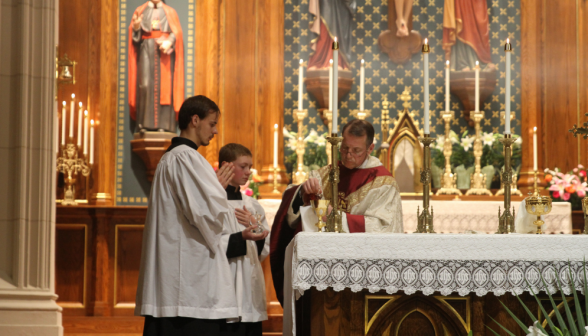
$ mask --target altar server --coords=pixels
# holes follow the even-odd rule
[[[197,150],[199,146],[207,146],[217,132],[216,126],[220,113],[216,103],[203,96],[195,96],[186,100],[181,107],[179,117],[180,136],[172,139],[172,143],[159,162],[153,179],[144,232],[141,263],[136,300],[135,314],[145,316],[144,335],[226,335],[226,319],[239,317],[239,310],[232,273],[221,242],[223,227],[237,225],[235,214],[228,202],[222,183],[231,179],[230,170],[225,169],[218,177],[212,167]]]
[[[235,335],[262,336],[262,321],[267,319],[267,313],[264,275],[261,263],[269,254],[269,239],[265,239],[269,233],[269,227],[266,220],[264,208],[253,198],[243,194],[240,186],[247,184],[252,171],[252,155],[249,149],[239,144],[231,143],[222,147],[219,153],[219,161],[222,167],[232,163],[234,167],[234,176],[225,190],[230,203],[234,208],[239,225],[235,223],[227,229],[230,235],[224,235],[222,242],[230,246],[229,236],[233,242],[233,255],[227,254],[234,279],[239,310],[239,321],[233,324],[229,322],[228,328],[234,331]],[[242,245],[235,243],[241,232],[252,225],[264,230],[257,238],[241,239]],[[243,233],[244,238],[249,236]]]
[[[343,213],[342,220],[343,231],[348,233],[365,232],[378,233],[403,232],[403,222],[401,200],[397,183],[390,173],[376,157],[370,155],[374,148],[374,128],[369,122],[362,120],[352,120],[343,127],[343,139],[340,149],[342,159],[339,163],[340,177],[338,203]],[[270,249],[270,260],[275,289],[279,300],[283,303],[283,269],[285,249],[295,234],[301,231],[300,206],[309,205],[309,197],[316,196],[330,199],[331,188],[328,179],[331,166],[326,166],[311,172],[307,181],[298,186],[292,186],[284,192],[281,205],[277,213],[272,227]]]

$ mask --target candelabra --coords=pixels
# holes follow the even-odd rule
[[[482,173],[481,168],[481,159],[483,152],[483,144],[481,136],[481,121],[484,117],[484,111],[476,111],[472,113],[475,124],[476,133],[476,137],[474,143],[475,170],[471,177],[471,184],[470,188],[466,193],[466,195],[485,195],[492,196],[492,194],[486,187],[486,175]]]
[[[308,110],[304,109],[300,110],[295,111],[298,124],[298,139],[296,151],[297,155],[297,170],[294,175],[294,184],[302,184],[307,178],[307,173],[303,169],[303,162],[305,150],[305,147],[303,139],[303,120],[308,116]]]
[[[574,124],[572,129],[568,130],[574,135],[575,138],[579,134],[583,135],[583,138],[586,139],[588,138],[588,122],[584,122],[583,127],[579,127],[578,128],[576,124]],[[582,205],[584,216],[585,227],[584,228],[584,234],[588,234],[588,196],[582,199]],[[585,116],[588,116],[588,113],[586,113]]]
[[[64,181],[66,185],[64,193],[64,198],[61,204],[64,205],[78,205],[75,199],[75,190],[76,176],[79,172],[84,176],[89,176],[90,172],[90,167],[86,164],[86,160],[78,157],[78,149],[76,145],[71,142],[62,148],[62,153],[57,159],[57,171],[58,171],[64,174]]]
[[[355,118],[361,120],[365,120],[365,118],[371,116],[371,114],[370,110],[362,110],[356,109],[351,111],[351,115]]]
[[[511,185],[513,182],[513,176],[511,166],[511,146],[515,141],[510,134],[504,134],[504,138],[499,140],[504,144],[505,162],[504,170],[502,173],[502,177],[504,200],[504,212],[501,214],[500,206],[498,210],[499,218],[499,225],[496,233],[500,234],[509,233],[515,233],[514,226],[515,211],[513,206],[511,215]]]
[[[511,182],[511,194],[522,196],[522,191],[518,190],[517,183],[517,178],[515,174],[511,174],[512,179]],[[504,187],[503,183],[501,183],[501,187],[496,194],[496,196],[499,196],[504,194]],[[500,114],[502,120],[505,120],[505,113],[503,110]],[[510,120],[514,120],[514,114],[510,112]],[[504,154],[505,160],[505,170],[506,168],[506,153]],[[510,168],[510,159],[509,160],[508,164]],[[505,152],[507,148],[504,148],[503,152]]]
[[[532,215],[537,216],[537,220],[533,224],[537,226],[537,234],[541,234],[543,233],[541,228],[544,222],[541,218],[542,215],[545,215],[550,213],[552,209],[552,201],[551,197],[539,195],[537,187],[537,172],[535,169],[534,174],[534,190],[533,194],[525,199],[525,208],[527,212]]]
[[[450,138],[450,126],[451,122],[454,117],[454,111],[446,111],[442,113],[442,117],[444,121],[445,125],[445,138],[444,143],[443,152],[445,159],[445,171],[442,177],[442,184],[441,188],[437,191],[436,195],[441,195],[445,194],[450,195],[462,195],[462,192],[456,188],[456,180],[457,176],[451,172],[451,165],[450,160],[452,153],[452,144]]]
[[[327,217],[327,231],[339,233],[342,228],[342,215],[339,209],[338,189],[339,177],[339,169],[338,165],[339,157],[339,151],[338,144],[344,139],[336,134],[338,133],[331,133],[331,136],[326,139],[331,145],[331,168],[329,174],[329,181],[331,188],[331,201],[332,211]]]
[[[418,224],[416,233],[435,233],[433,222],[433,206],[430,207],[430,214],[429,211],[429,201],[430,197],[429,193],[431,178],[430,159],[431,161],[430,148],[430,144],[434,142],[436,138],[431,138],[429,134],[424,134],[424,137],[419,137],[419,141],[424,145],[423,166],[421,173],[421,178],[420,180],[423,185],[423,209],[422,213],[417,207]]]

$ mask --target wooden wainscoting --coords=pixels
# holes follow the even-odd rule
[[[82,335],[87,336],[95,334],[130,335],[142,335],[143,317],[134,317],[135,299],[141,256],[143,231],[147,207],[105,207],[83,206],[71,207],[57,206],[56,231],[56,292],[59,296],[58,304],[63,307],[63,324],[66,335]],[[283,311],[276,297],[271,276],[269,258],[262,263],[266,284],[266,293],[269,319],[263,323],[264,335],[281,335]]]

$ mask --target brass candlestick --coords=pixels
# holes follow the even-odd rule
[[[517,195],[522,196],[522,191],[518,190],[517,183],[517,179],[516,175],[512,174],[511,175],[512,179],[511,186],[511,195]],[[499,196],[504,194],[504,186],[502,182],[500,188],[496,194],[496,196]],[[500,114],[501,120],[505,121],[505,113],[503,110]],[[510,112],[510,121],[514,120],[514,113]],[[505,156],[505,168],[506,166],[506,153]],[[509,168],[510,166],[510,160],[509,162]],[[504,153],[505,149],[503,149]]]
[[[278,189],[278,174],[280,171],[281,170],[277,167],[273,167],[272,169],[273,175],[273,189],[272,193],[279,194],[280,194],[280,191]]]
[[[471,182],[470,189],[466,193],[466,195],[485,195],[492,196],[492,194],[486,187],[486,175],[482,173],[481,168],[481,159],[483,152],[483,144],[481,136],[481,121],[484,117],[484,111],[473,111],[473,117],[475,124],[476,134],[476,138],[474,142],[475,172],[471,176]]]
[[[339,177],[339,170],[338,166],[339,156],[339,150],[338,145],[343,139],[342,137],[338,137],[337,133],[331,133],[331,136],[326,139],[331,145],[331,168],[329,174],[329,182],[331,186],[331,201],[332,211],[327,217],[327,231],[339,233],[342,229],[342,215],[339,209],[338,189]]]
[[[500,206],[498,211],[499,215],[499,225],[496,234],[515,233],[514,225],[515,211],[513,206],[512,211],[512,215],[510,211],[511,207],[511,185],[513,182],[513,176],[511,166],[511,146],[515,141],[510,134],[504,134],[504,138],[499,140],[503,143],[505,152],[505,164],[504,171],[502,174],[503,189],[504,197],[504,212],[501,214]]]
[[[577,137],[578,134],[582,135],[584,139],[588,139],[588,122],[584,122],[583,127],[579,127],[578,128],[576,124],[574,124],[572,129],[568,130],[575,136],[573,137]],[[588,234],[588,196],[582,199],[582,205],[584,216],[585,227],[584,228],[584,234]],[[586,113],[585,116],[588,116],[588,113]]]
[[[370,110],[362,110],[356,109],[351,111],[351,115],[355,118],[361,120],[365,120],[365,118],[371,116],[371,114]]]
[[[303,137],[303,120],[308,116],[308,110],[304,109],[295,111],[296,115],[296,119],[298,123],[298,139],[296,151],[297,155],[297,170],[294,175],[294,184],[302,184],[308,178],[307,173],[303,169],[303,160],[305,151],[305,147]]]
[[[61,204],[64,205],[78,205],[75,199],[75,186],[76,180],[75,175],[81,172],[82,176],[89,176],[90,172],[90,167],[86,164],[86,160],[78,157],[78,149],[76,145],[71,142],[62,148],[62,156],[57,158],[57,171],[58,171],[64,174],[64,179],[66,186],[64,194],[64,199]]]
[[[328,110],[324,110],[323,113],[327,120],[328,134],[331,134],[332,132],[332,111]],[[331,162],[331,144],[328,142],[327,141],[326,148],[327,158],[327,162]]]
[[[537,171],[534,171],[534,193],[530,196],[525,199],[525,208],[528,213],[537,217],[533,224],[537,226],[537,234],[541,234],[543,233],[541,228],[544,222],[541,218],[542,215],[545,215],[550,213],[552,209],[552,201],[551,197],[545,196],[541,196],[538,191],[537,186]]]
[[[450,160],[452,153],[452,144],[450,138],[450,125],[451,121],[454,117],[454,111],[446,111],[442,113],[442,117],[444,121],[445,125],[445,139],[444,143],[443,152],[445,159],[445,171],[442,177],[442,183],[441,188],[437,191],[436,195],[441,195],[445,194],[450,195],[462,195],[462,192],[456,188],[456,182],[457,176],[451,172],[451,165]]]
[[[383,161],[389,161],[388,156],[389,142],[388,144],[389,128],[390,121],[389,116],[389,103],[385,97],[382,103],[381,122],[382,140],[382,144],[380,147],[381,150],[380,155],[380,159],[385,167],[388,167],[388,162]]]
[[[421,171],[421,183],[423,183],[423,210],[421,213],[417,207],[418,224],[416,233],[435,233],[433,222],[433,210],[432,205],[429,212],[429,201],[430,197],[429,192],[431,179],[430,160],[431,162],[430,148],[430,144],[434,142],[436,138],[431,138],[429,134],[424,134],[424,137],[419,137],[419,141],[424,144],[424,151],[423,168]]]

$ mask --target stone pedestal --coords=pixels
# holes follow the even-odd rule
[[[324,109],[328,109],[329,99],[328,95],[329,91],[329,68],[324,68],[322,69],[308,70],[304,82],[308,92],[312,94],[317,99],[318,103],[317,109],[321,110]],[[338,74],[339,79],[338,86],[338,102],[350,91],[353,83],[353,76],[351,70],[343,70],[339,69]]]
[[[167,149],[171,144],[171,138],[178,136],[174,133],[166,132],[141,132],[134,134],[134,140],[131,140],[131,145],[134,153],[138,154],[145,164],[146,165],[147,177],[150,182],[153,180],[154,174],[158,164],[161,158],[165,153]]]
[[[470,127],[474,127],[475,125],[473,115],[471,117],[469,113],[475,110],[475,71],[451,71],[450,78],[450,87],[451,93],[457,96],[461,101],[464,106],[464,117]],[[484,110],[483,104],[489,96],[494,91],[497,82],[496,75],[496,70],[490,71],[480,71],[480,110]]]

